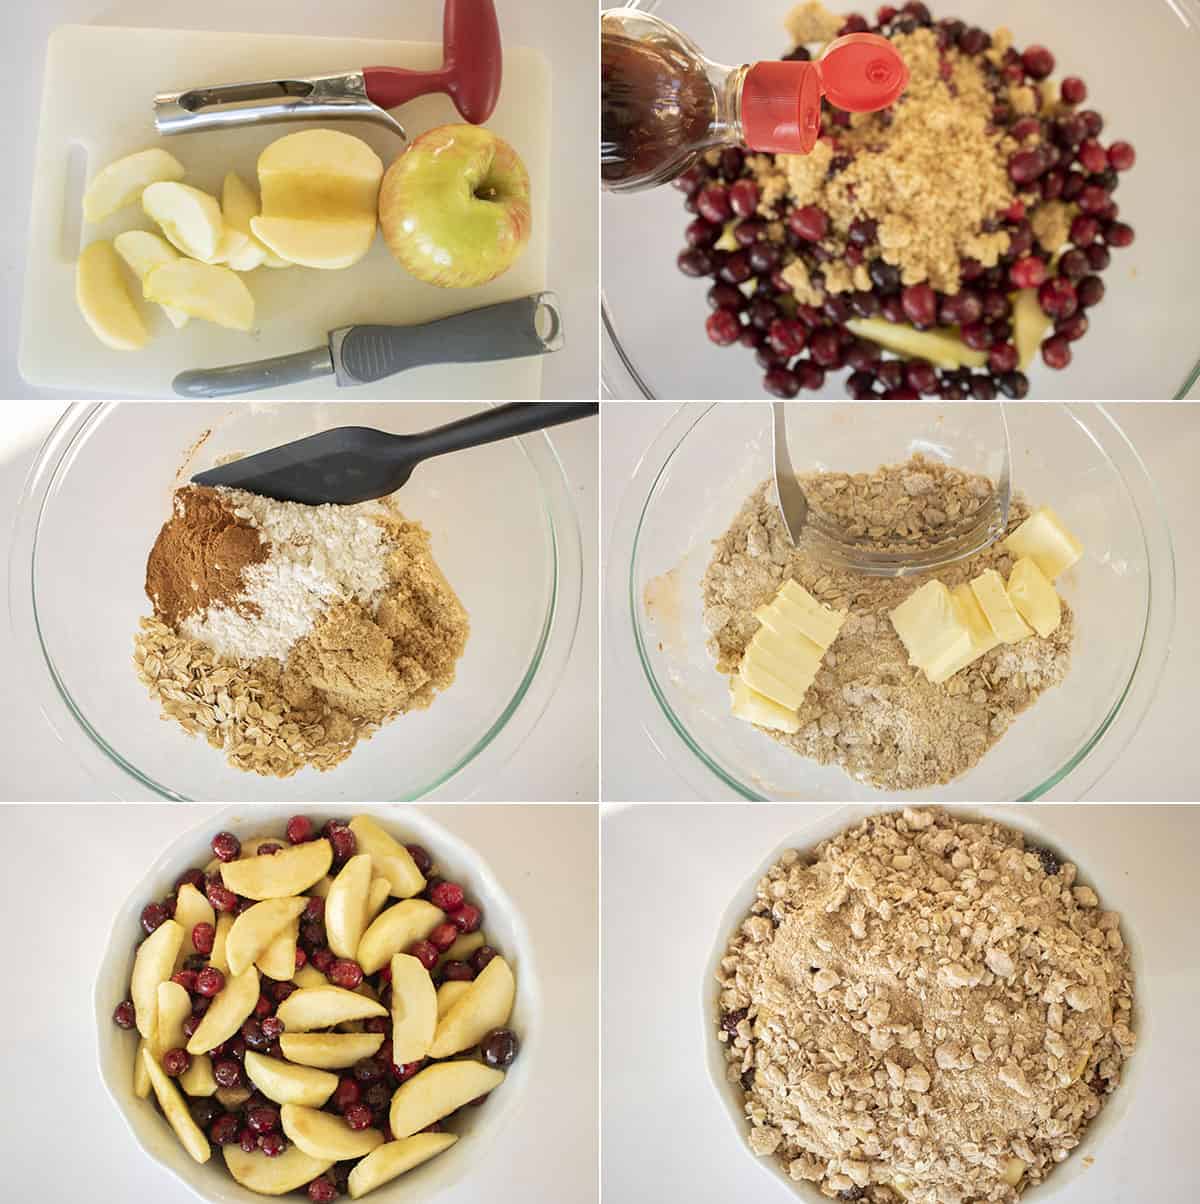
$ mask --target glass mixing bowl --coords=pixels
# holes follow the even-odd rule
[[[17,516],[9,579],[15,641],[39,704],[63,742],[110,797],[262,801],[408,800],[426,796],[454,778],[454,795],[468,797],[486,788],[491,773],[518,747],[550,700],[573,645],[581,598],[581,558],[578,524],[561,466],[545,434],[505,441],[423,463],[398,497],[403,513],[431,531],[434,556],[470,613],[471,634],[453,686],[427,710],[403,715],[357,746],[345,762],[323,775],[309,768],[288,779],[264,778],[229,768],[222,753],[159,717],[159,709],[135,675],[131,654],[139,617],[151,611],[143,590],[146,556],[170,510],[171,490],[227,453],[256,451],[337,425],[362,425],[405,434],[460,418],[479,407],[455,403],[213,404],[172,402],[78,405],[69,410],[50,434],[31,472]]]
[[[1200,334],[1192,315],[1200,266],[1200,234],[1191,207],[1200,187],[1200,159],[1185,149],[1195,143],[1196,74],[1200,69],[1200,0],[1151,0],[1133,7],[1122,0],[1068,0],[1052,5],[1040,0],[930,0],[934,18],[956,17],[989,30],[1004,24],[1013,31],[1017,46],[1044,43],[1057,58],[1056,75],[1079,74],[1089,86],[1088,105],[1107,120],[1102,139],[1121,138],[1135,144],[1139,161],[1119,184],[1120,215],[1137,229],[1134,245],[1116,251],[1104,277],[1107,293],[1103,303],[1089,312],[1090,328],[1066,371],[1052,371],[1038,361],[1030,368],[1031,396],[1050,399],[1164,398],[1185,396],[1200,375]],[[610,396],[631,399],[756,399],[763,395],[760,369],[746,348],[714,346],[704,334],[706,281],[684,277],[674,265],[688,219],[679,192],[668,185],[642,193],[602,195],[604,340],[602,350],[603,381]],[[777,56],[789,48],[782,22],[792,0],[770,0],[733,9],[718,0],[633,0],[635,4],[678,26],[714,60],[732,65]],[[845,373],[837,373],[816,397],[843,398]],[[873,12],[876,6],[826,1],[834,12]]]
[[[1070,671],[1062,685],[1044,692],[973,769],[947,785],[919,792],[928,801],[1017,800],[1082,797],[1132,738],[1155,692],[1168,651],[1174,618],[1175,582],[1170,533],[1148,471],[1115,421],[1102,406],[1008,403],[1012,487],[1034,503],[1054,505],[1085,545],[1085,557],[1055,583],[1075,611],[1077,627]],[[644,679],[650,689],[629,691],[650,741],[703,798],[852,801],[911,800],[913,792],[889,794],[800,756],[730,715],[727,681],[707,654],[700,582],[713,548],[751,491],[770,474],[770,409],[766,402],[682,405],[641,460],[620,507],[609,556],[606,602],[611,647],[624,664],[625,681]],[[979,407],[928,403],[792,403],[805,417],[808,446],[788,436],[797,473],[824,468],[862,470],[921,451],[970,470],[979,460],[966,413]]]

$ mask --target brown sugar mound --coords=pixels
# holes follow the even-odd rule
[[[155,614],[173,627],[191,615],[217,604],[255,614],[253,604],[240,599],[243,569],[268,558],[271,543],[262,540],[256,527],[237,516],[214,488],[194,487],[178,490],[174,496],[172,517],[163,525],[147,561],[145,591],[154,606]]]

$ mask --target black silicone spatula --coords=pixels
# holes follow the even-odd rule
[[[395,435],[364,427],[339,427],[295,441],[192,476],[193,484],[237,488],[279,500],[311,504],[352,504],[386,496],[405,485],[417,464],[431,457],[531,432],[598,413],[598,403],[543,403],[505,404],[417,435]]]

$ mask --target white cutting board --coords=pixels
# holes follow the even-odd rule
[[[442,289],[416,281],[393,260],[379,235],[365,260],[345,271],[261,268],[243,277],[256,300],[256,331],[244,334],[195,319],[175,332],[157,306],[141,304],[154,339],[141,351],[113,351],[100,343],[79,314],[74,298],[74,262],[83,244],[135,228],[155,228],[136,205],[94,225],[81,225],[80,204],[84,183],[112,160],[157,144],[172,152],[188,170],[184,181],[218,195],[225,173],[232,169],[256,187],[256,157],[269,142],[291,132],[331,122],[294,122],[160,138],[153,125],[153,96],[203,85],[341,72],[379,64],[429,70],[441,64],[440,45],[360,39],[63,25],[49,39],[34,181],[19,359],[20,373],[32,386],[161,398],[172,396],[171,381],[179,371],[278,356],[324,344],[329,330],[358,322],[412,324],[553,287],[545,275],[548,218],[550,77],[547,61],[534,49],[505,47],[501,101],[486,126],[514,145],[528,168],[532,184],[533,226],[531,241],[516,264],[494,282],[473,289]],[[443,365],[414,369],[371,385],[337,391],[333,377],[247,396],[263,398],[496,399],[534,399],[541,394],[541,357],[478,365]],[[394,111],[411,139],[430,127],[461,120],[448,97],[422,97]],[[389,165],[405,147],[398,136],[370,122],[338,122],[334,127],[364,139]]]

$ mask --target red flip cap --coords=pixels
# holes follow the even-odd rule
[[[747,73],[742,92],[741,113],[746,145],[753,150],[775,153],[809,153],[819,137],[822,95],[837,107],[852,112],[878,111],[893,104],[909,84],[909,71],[902,57],[888,39],[873,34],[855,33],[831,41],[819,61],[767,61],[754,64]]]

